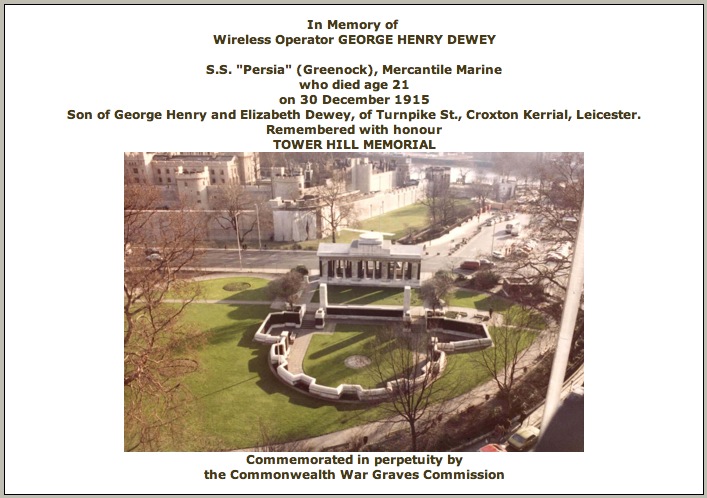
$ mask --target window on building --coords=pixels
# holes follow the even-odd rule
[[[168,183],[171,183],[171,178],[167,178]]]
[[[157,171],[158,174],[161,174],[161,169],[158,168]]]
[[[221,170],[220,173],[223,177],[224,174],[224,170]]]
[[[220,180],[222,181],[220,182],[225,183],[225,180],[223,179]]]
[[[169,174],[170,172],[170,171],[168,168],[165,170],[166,174]]]
[[[137,168],[133,168],[133,172],[136,174],[138,173],[138,169]]]
[[[162,177],[159,177],[158,179],[160,184],[161,183],[163,182]]]
[[[202,180],[202,185],[206,186],[204,185],[206,185],[205,180]]]
[[[139,177],[136,176],[135,178],[135,182],[138,183],[140,182]]]
[[[197,203],[201,203],[201,202],[200,198],[198,201],[197,199]]]
[[[184,182],[184,186],[186,187],[187,186],[187,182]]]
[[[211,179],[211,184],[215,184],[216,182],[216,180],[213,176]]]

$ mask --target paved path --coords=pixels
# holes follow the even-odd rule
[[[297,337],[290,350],[290,353],[287,358],[289,371],[294,374],[305,373],[303,369],[303,361],[310,343],[311,339],[314,334],[325,334],[329,335],[333,334],[334,329],[334,325],[329,323],[322,329],[300,329],[295,331]]]
[[[196,299],[191,303],[198,304],[225,304],[248,305],[265,305],[269,306],[273,305],[273,301],[258,301],[238,300],[222,299],[224,300],[202,299]],[[164,299],[163,302],[170,303],[181,303],[185,300],[174,299]]]

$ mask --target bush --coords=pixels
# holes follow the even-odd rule
[[[303,276],[306,276],[310,273],[305,265],[297,265],[296,267],[291,269],[291,271],[297,272]]]
[[[267,292],[269,297],[273,299],[281,299],[285,301],[290,309],[291,309],[295,301],[305,285],[305,283],[303,275],[295,271],[290,271],[290,272],[276,279],[269,282],[267,286]]]
[[[499,282],[500,276],[496,273],[492,271],[482,271],[477,273],[470,279],[469,286],[476,289],[483,290],[487,290],[493,287]]]
[[[225,290],[231,292],[235,292],[245,290],[250,288],[252,284],[245,282],[232,282],[234,283],[229,283],[223,286],[223,290]]]

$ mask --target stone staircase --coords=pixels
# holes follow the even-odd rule
[[[315,312],[313,311],[307,311],[304,316],[303,319],[301,326],[302,329],[314,329],[315,327]]]

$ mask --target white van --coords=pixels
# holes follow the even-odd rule
[[[520,221],[518,220],[513,220],[506,224],[506,233],[509,234],[513,234],[514,229],[520,230]],[[515,234],[517,235],[519,232]]]

